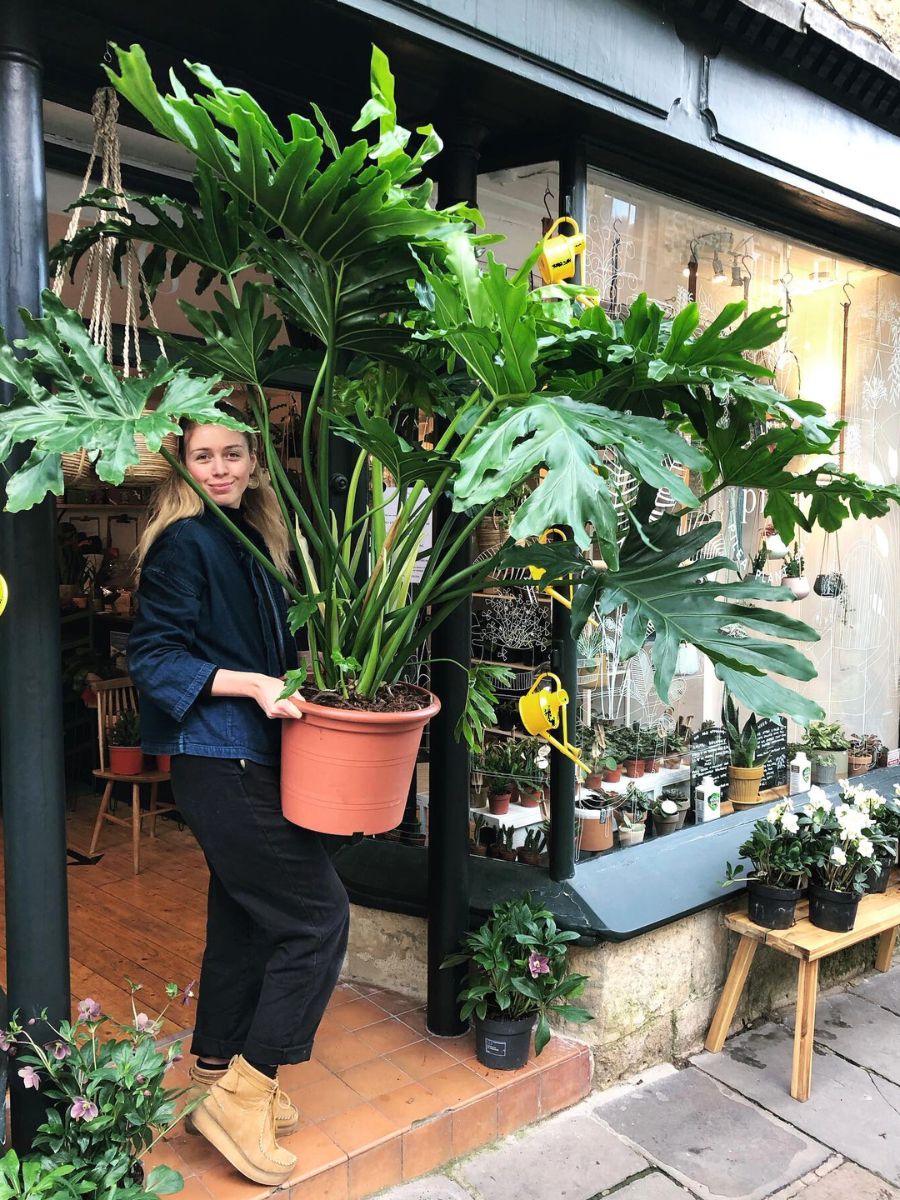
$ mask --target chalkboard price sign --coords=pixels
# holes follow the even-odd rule
[[[723,727],[716,726],[696,734],[691,743],[691,782],[692,792],[708,774],[723,790],[723,796],[727,797],[728,777],[728,767],[731,762],[731,750]],[[758,755],[768,754],[760,787],[762,790],[786,784],[788,769],[786,721],[762,719],[758,724]]]

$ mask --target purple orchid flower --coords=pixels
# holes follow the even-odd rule
[[[541,975],[550,973],[549,958],[536,952],[532,952],[529,957],[527,965],[532,978],[536,978]]]
[[[89,1121],[97,1117],[99,1111],[96,1104],[84,1097],[80,1096],[75,1099],[70,1110],[71,1117],[76,1120]]]
[[[23,1082],[25,1089],[32,1088],[37,1091],[40,1087],[40,1077],[37,1071],[31,1066],[27,1066],[19,1069],[18,1073]]]

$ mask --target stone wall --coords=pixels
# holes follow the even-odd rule
[[[900,55],[900,3],[896,0],[806,0],[809,4],[817,6],[841,18],[855,31],[874,35],[891,49],[894,54]]]
[[[718,1001],[737,939],[726,930],[722,918],[730,901],[626,942],[571,949],[572,968],[590,977],[581,1004],[594,1014],[595,1020],[583,1026],[560,1026],[591,1046],[595,1061],[595,1085],[602,1087],[651,1065],[680,1059],[700,1050]],[[397,990],[424,1000],[426,991],[426,923],[424,919],[353,906],[345,978]],[[796,960],[760,946],[733,1027],[762,1018],[796,1000]],[[819,986],[823,989],[873,968],[875,941],[868,941],[822,961]]]

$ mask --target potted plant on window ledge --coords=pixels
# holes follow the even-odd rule
[[[533,904],[528,896],[495,904],[490,919],[464,939],[462,950],[445,958],[442,969],[465,963],[470,967],[469,981],[459,994],[462,1020],[475,1019],[477,1061],[495,1070],[515,1070],[527,1063],[533,1028],[535,1055],[540,1055],[550,1038],[549,1016],[553,1015],[580,1024],[593,1018],[586,1010],[570,1003],[582,994],[588,977],[569,972],[566,958],[568,943],[578,938],[577,932],[559,930],[552,913]]]
[[[814,754],[819,757],[821,763],[827,756],[835,765],[835,778],[842,779],[847,778],[849,769],[848,752],[851,744],[847,735],[839,722],[829,722],[821,720],[810,722],[802,740],[802,748],[809,753],[813,766],[812,783],[821,784],[827,782],[818,777],[815,769]]]
[[[751,713],[742,728],[735,699],[726,692],[722,716],[722,723],[730,746],[732,761],[728,768],[729,784],[729,800],[736,809],[751,807],[758,803],[760,786],[768,754],[757,754],[758,737],[756,713]]]
[[[316,107],[311,118],[293,115],[286,136],[246,92],[223,85],[206,66],[194,66],[196,95],[179,83],[172,95],[158,90],[142,49],[118,49],[108,77],[158,134],[186,148],[196,159],[194,203],[138,196],[147,219],[124,213],[81,229],[54,256],[74,271],[82,254],[104,238],[150,246],[144,274],[149,292],[195,265],[201,288],[216,288],[208,312],[179,301],[196,337],[162,336],[177,358],[160,360],[142,377],[123,377],[90,340],[79,317],[47,291],[41,316],[25,315],[24,358],[0,341],[0,375],[16,393],[0,432],[3,459],[20,443],[31,443],[30,457],[7,481],[7,509],[16,513],[63,489],[61,453],[85,452],[102,480],[115,486],[138,457],[136,439],[162,454],[289,596],[292,630],[305,630],[309,663],[285,681],[305,717],[283,729],[282,800],[288,819],[327,833],[383,832],[400,822],[422,730],[439,701],[403,679],[434,629],[499,568],[540,566],[546,583],[574,587],[573,633],[583,630],[591,613],[628,610],[620,661],[638,653],[653,622],[655,689],[666,702],[681,642],[696,645],[739,698],[762,714],[786,713],[805,725],[819,708],[765,673],[809,679],[812,666],[778,637],[813,640],[810,627],[754,600],[779,601],[779,592],[746,579],[708,586],[708,577],[735,564],[700,552],[719,533],[716,521],[685,531],[679,515],[652,516],[659,488],[688,510],[733,481],[753,487],[760,460],[783,538],[818,519],[817,499],[828,482],[828,515],[883,515],[900,490],[870,485],[832,466],[796,478],[783,465],[805,451],[827,452],[841,430],[814,401],[790,402],[766,384],[772,373],[743,356],[781,338],[783,317],[774,309],[747,315],[743,303],[732,304],[702,333],[696,304],[671,319],[641,295],[624,321],[610,322],[589,291],[567,285],[530,289],[528,261],[513,275],[489,253],[479,262],[479,215],[463,206],[435,210],[423,168],[441,147],[429,126],[416,139],[397,123],[393,78],[381,52],[372,53],[372,93],[345,148]],[[242,426],[219,409],[224,378],[245,390],[297,562],[297,579],[282,575],[190,476],[162,441],[185,421]],[[297,493],[274,451],[266,384],[288,367],[312,373],[300,431],[304,495]],[[539,472],[543,478],[514,512],[509,538],[524,544],[459,569],[457,556],[482,518]],[[353,447],[343,515],[334,511],[329,443],[336,435]],[[608,463],[611,454],[639,485],[623,538]],[[434,442],[408,440],[423,408],[445,415]],[[421,548],[431,516],[444,498],[461,517]],[[493,693],[483,670],[467,670],[474,708]],[[770,637],[722,638],[721,630],[736,623]],[[548,527],[571,528],[567,542],[537,544]],[[667,463],[692,471],[696,492]],[[719,433],[726,394],[730,429]],[[764,455],[752,431],[764,423]]]

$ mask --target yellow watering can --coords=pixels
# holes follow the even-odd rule
[[[1,616],[7,606],[8,598],[8,587],[5,579],[0,573],[0,614]]]
[[[586,237],[580,230],[577,222],[572,217],[564,216],[554,221],[543,241],[543,249],[538,262],[541,278],[545,284],[558,283],[572,278],[575,273],[577,255],[585,253]],[[571,234],[554,233],[561,224],[567,224],[575,231]]]
[[[572,761],[588,775],[592,769],[581,760],[578,750],[569,743],[567,725],[568,693],[563,689],[560,678],[552,673],[542,673],[535,680],[528,692],[519,698],[519,713],[522,723],[529,734],[542,738]],[[540,687],[542,681],[550,679],[555,685],[555,690]],[[560,723],[562,727],[562,742],[552,736],[550,731],[560,729]]]

